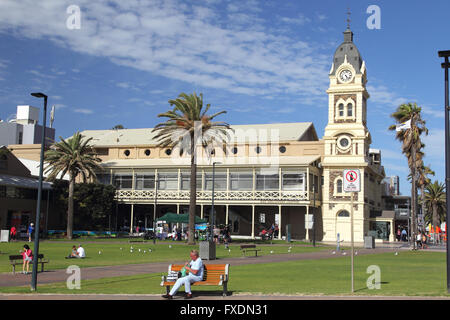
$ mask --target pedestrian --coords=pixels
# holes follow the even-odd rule
[[[419,231],[416,237],[416,242],[418,250],[420,248],[424,249],[423,248],[422,243],[422,236],[420,232]]]
[[[27,231],[28,236],[29,240],[28,242],[31,242],[32,237],[34,230],[34,225],[35,224],[31,223],[30,224]]]
[[[407,240],[407,233],[406,229],[403,229],[401,233],[402,237],[402,241],[406,242]]]
[[[274,235],[275,238],[278,238],[279,230],[278,224],[275,224]]]
[[[66,259],[71,258],[78,258],[78,254],[77,249],[75,245],[73,245],[71,253],[70,252],[69,256],[66,257]]]
[[[425,249],[429,247],[426,245],[427,241],[427,237],[425,233],[422,233],[422,249]]]
[[[169,294],[164,295],[161,297],[168,299],[172,299],[182,285],[184,285],[186,294],[185,299],[192,299],[191,284],[203,280],[203,263],[201,259],[197,250],[192,250],[190,253],[191,262],[186,262],[184,268],[189,274],[185,276],[178,279],[172,288]]]
[[[400,227],[398,227],[397,232],[397,233],[396,237],[398,242],[400,242],[401,238],[401,232]]]
[[[23,257],[23,269],[22,273],[27,274],[29,273],[29,265],[31,261],[32,263],[33,258],[33,254],[31,249],[30,248],[26,243],[23,248],[23,252],[21,253]],[[26,273],[25,271],[25,265],[27,269]]]
[[[15,226],[14,225],[11,227],[10,234],[10,239],[12,240],[16,240],[16,235],[17,231]]]

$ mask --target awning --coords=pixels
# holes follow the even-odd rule
[[[39,180],[37,179],[30,178],[17,176],[5,175],[1,175],[0,173],[0,186],[10,186],[17,187],[34,189],[38,189],[39,184]],[[43,181],[43,189],[47,190],[52,189],[52,183]]]
[[[156,220],[158,221],[164,221],[168,223],[189,223],[189,214],[166,213],[166,214],[161,217]],[[199,224],[206,223],[207,221],[197,216],[195,216],[195,224]]]

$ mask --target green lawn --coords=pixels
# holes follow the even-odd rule
[[[229,291],[238,294],[242,293],[263,294],[303,294],[326,295],[350,295],[350,257],[344,257],[331,259],[298,261],[269,264],[256,264],[237,266],[231,266],[230,274]],[[397,257],[392,253],[359,256],[355,257],[355,295],[387,295],[396,296],[411,295],[446,296],[445,253],[425,252],[402,252]],[[82,281],[80,290],[68,290],[65,283],[39,286],[39,293],[56,293],[153,294],[163,294],[166,290],[159,286],[162,273],[153,274]],[[365,284],[370,275],[365,272],[370,265],[378,265],[381,270],[381,290],[369,290]],[[0,288],[0,292],[6,293],[30,293],[29,286],[24,287]],[[216,291],[220,295],[220,288],[210,287],[193,287],[193,291]]]
[[[85,249],[87,257],[84,259],[77,259],[77,265],[84,267],[104,266],[158,262],[163,262],[184,261],[188,259],[190,250],[199,248],[198,244],[194,246],[189,246],[185,244],[177,243],[171,241],[159,242],[154,246],[152,241],[144,243],[131,243],[112,241],[108,242],[102,241],[91,241],[75,240],[72,242],[52,241],[44,241],[40,243],[39,253],[41,253],[51,261],[45,266],[46,270],[64,269],[73,264],[73,259],[64,259],[70,253],[72,245],[82,244]],[[328,249],[331,247],[317,247],[315,248],[301,245],[284,243],[284,245],[262,246],[257,245],[261,248],[259,255],[269,255],[272,250],[274,254],[288,254],[288,247],[292,247],[291,253],[311,252]],[[9,255],[17,255],[26,242],[15,242],[13,243],[0,243],[0,273],[11,272],[12,268],[9,262]],[[216,249],[216,254],[218,259],[230,257],[238,257],[242,255],[238,244],[230,245],[230,252],[225,249],[223,245],[218,245]],[[34,243],[28,243],[33,252]],[[134,250],[130,252],[131,246]],[[153,252],[148,252],[150,248]]]

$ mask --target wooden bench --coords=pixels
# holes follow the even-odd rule
[[[13,274],[15,274],[15,266],[18,265],[23,265],[23,256],[21,255],[10,255],[9,258],[10,264],[12,265],[13,269]],[[49,263],[49,261],[48,259],[44,259],[44,255],[43,254],[39,254],[38,257],[38,264],[41,264],[41,272],[44,272],[44,265],[45,263]],[[32,261],[30,264],[32,265]],[[35,258],[34,256],[33,260]]]
[[[255,252],[255,256],[257,256],[258,251],[262,250],[255,247],[257,246],[254,244],[251,244],[247,245],[240,245],[240,248],[242,251],[244,257],[247,251],[253,251]]]
[[[193,286],[223,286],[223,296],[227,296],[227,287],[229,276],[229,264],[209,264],[204,266],[203,280],[190,284]],[[176,281],[176,277],[169,278],[165,276],[162,276],[161,286],[165,286],[168,295],[170,291],[170,286],[174,285]],[[169,265],[168,270],[168,275],[175,274],[179,272],[185,265]]]

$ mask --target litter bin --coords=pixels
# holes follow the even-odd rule
[[[374,249],[375,247],[375,238],[372,236],[365,236],[364,239],[364,248],[369,249]]]
[[[199,250],[200,258],[203,260],[215,260],[216,258],[216,243],[212,241],[201,241],[200,244]]]

